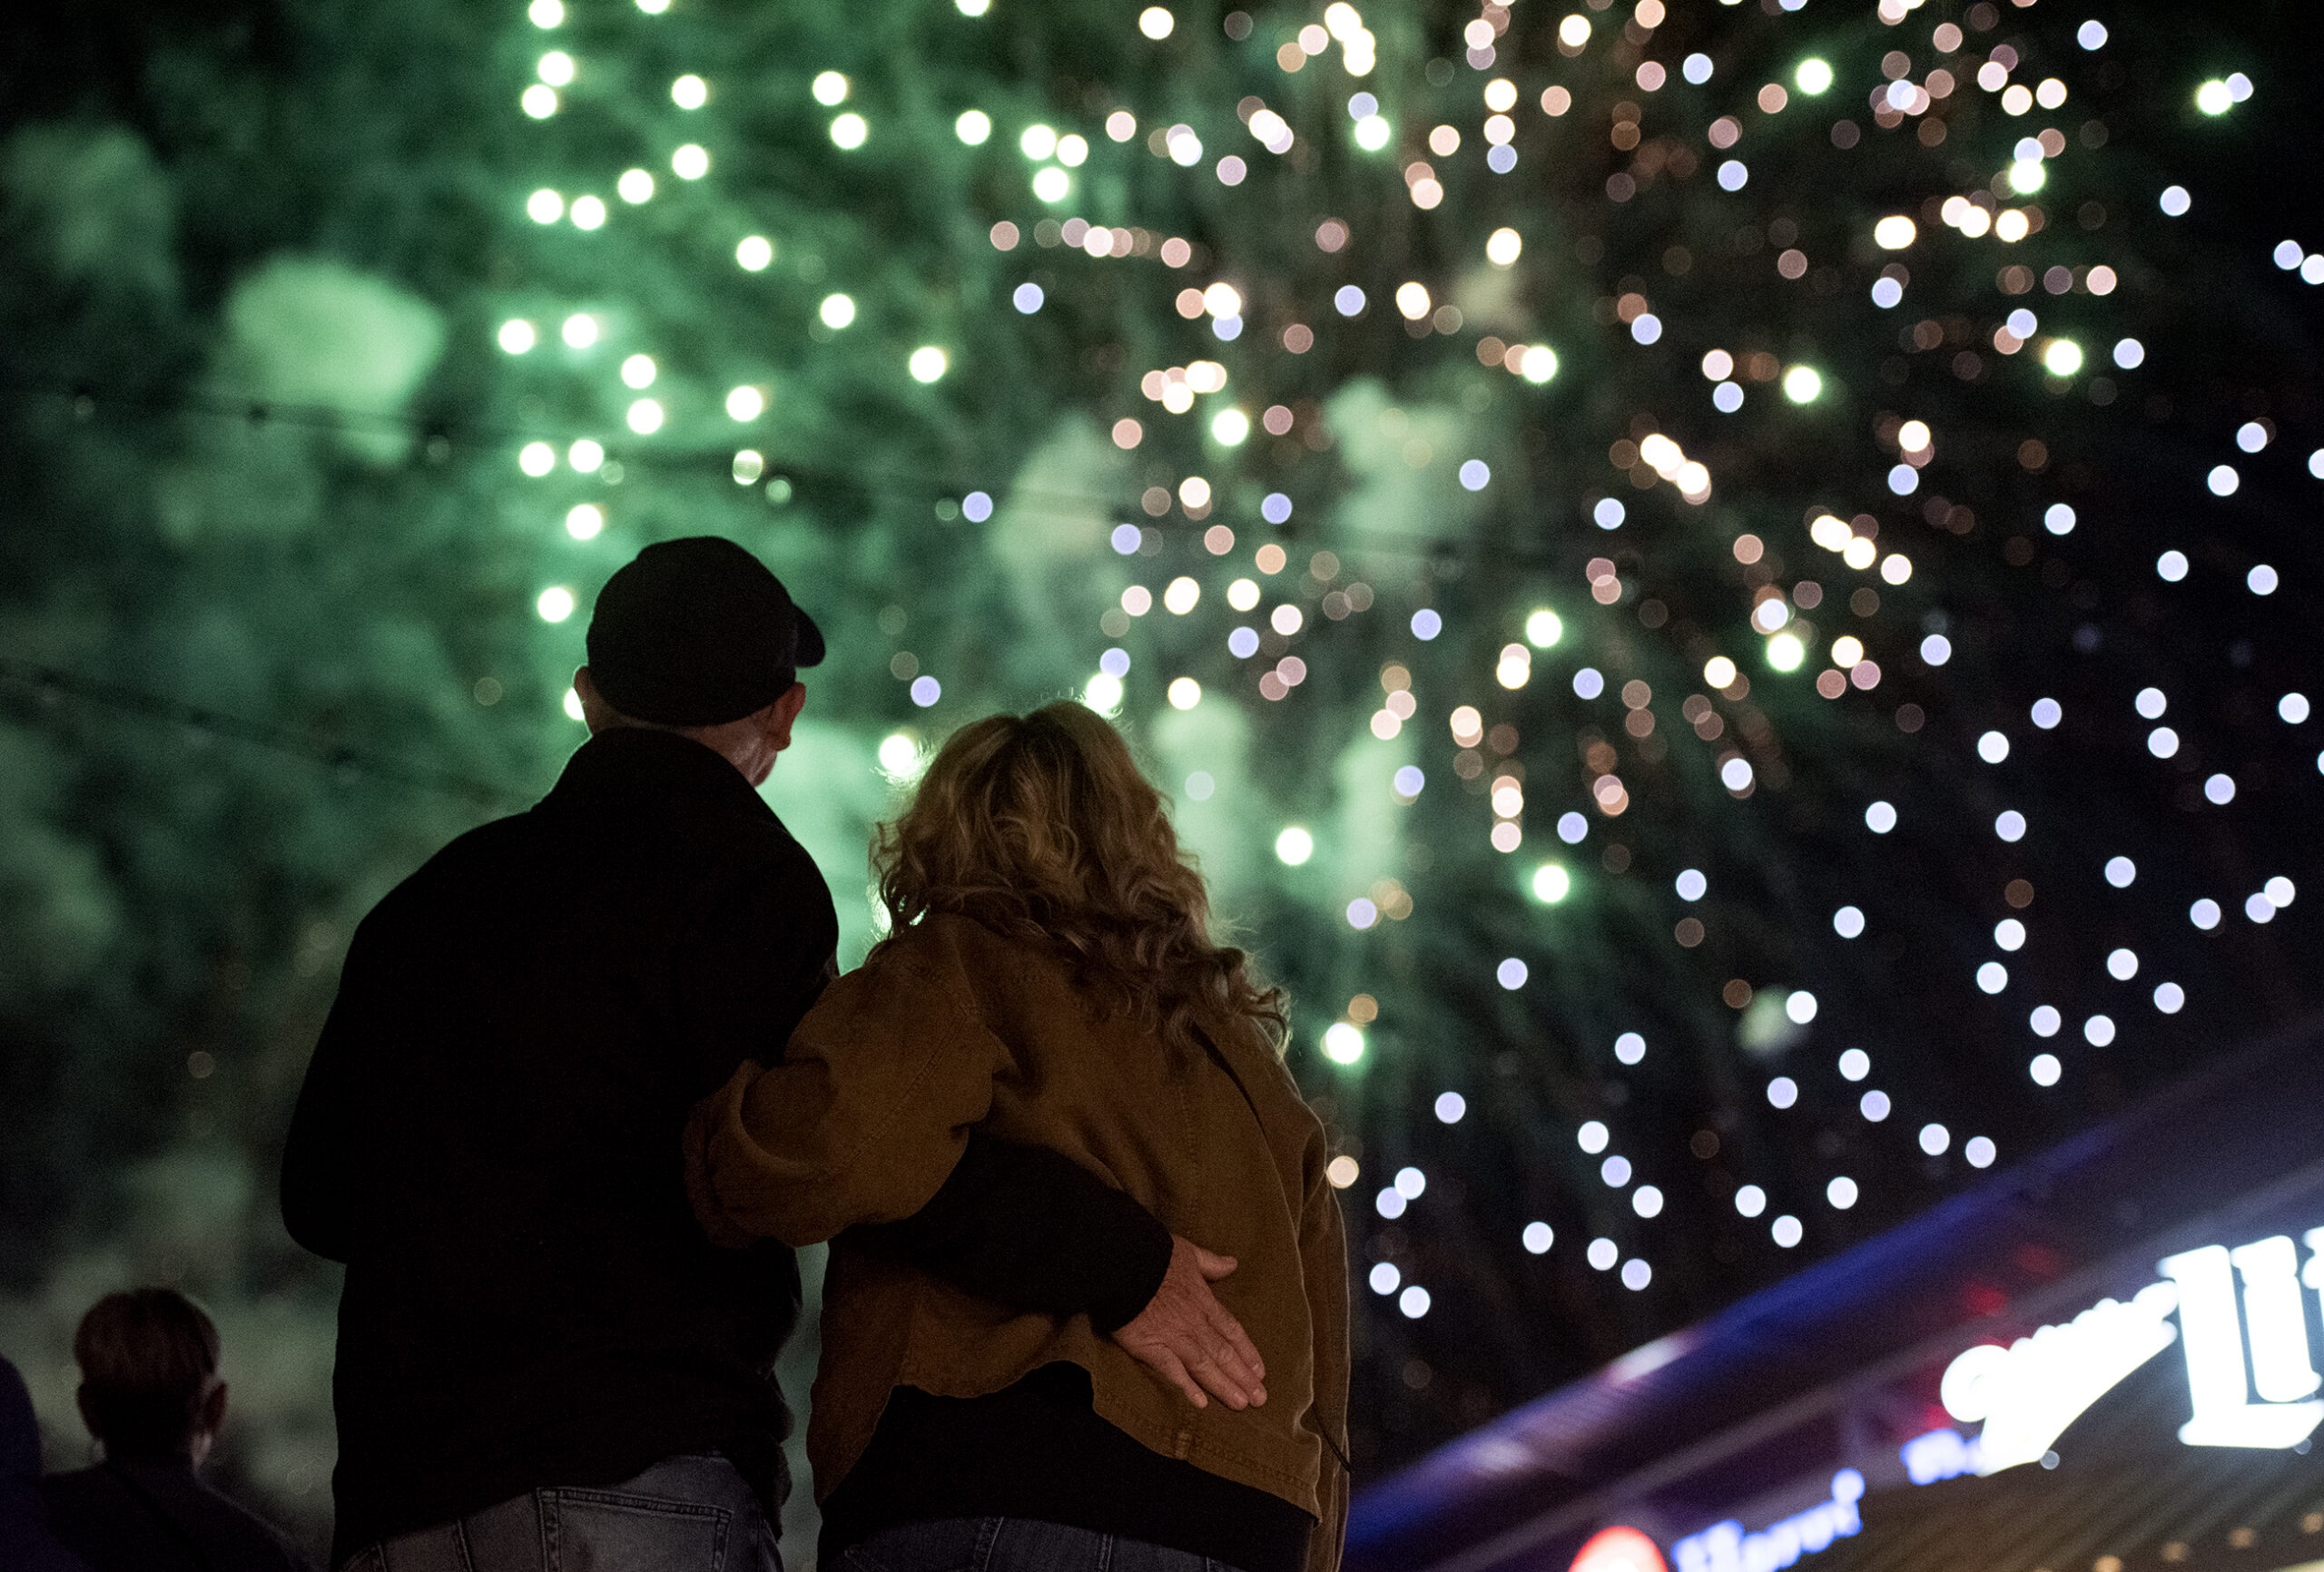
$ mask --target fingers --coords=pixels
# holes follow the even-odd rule
[[[1147,1361],[1177,1385],[1195,1408],[1206,1408],[1208,1400],[1177,1355],[1167,1347],[1157,1347]]]
[[[1239,1411],[1251,1405],[1251,1392],[1246,1382],[1230,1373],[1206,1347],[1198,1344],[1188,1352],[1186,1362],[1196,1380],[1207,1390],[1233,1410]]]
[[[1206,1282],[1216,1282],[1231,1274],[1238,1264],[1235,1258],[1215,1253],[1197,1245],[1194,1249],[1197,1267]]]
[[[1256,1387],[1264,1382],[1265,1369],[1263,1359],[1239,1321],[1214,1299],[1206,1313],[1212,1331],[1224,1342],[1229,1356],[1246,1369],[1252,1384]],[[1263,1391],[1256,1400],[1265,1402]]]

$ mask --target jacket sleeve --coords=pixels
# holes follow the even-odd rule
[[[922,940],[893,943],[862,968],[834,983],[796,1031],[779,1066],[744,1061],[722,1088],[696,1106],[686,1133],[687,1184],[697,1213],[713,1240],[730,1244],[770,1235],[795,1247],[828,1240],[850,1225],[899,1222],[931,1202],[960,1159],[970,1130],[990,1112],[993,1083],[1012,1063],[1008,1048],[973,1013],[949,947]]]
[[[676,947],[679,961],[675,1002],[696,1055],[690,1097],[697,1097],[725,1081],[745,1060],[773,1061],[782,1056],[784,1043],[834,976],[838,923],[828,887],[804,850],[787,842],[778,853],[750,858],[726,869],[714,887],[704,892]]]
[[[285,1143],[280,1182],[280,1204],[285,1227],[294,1241],[314,1254],[342,1263],[349,1261],[356,1232],[351,1115],[356,1100],[353,1086],[376,1006],[367,997],[371,950],[379,940],[369,920],[359,928],[343,965],[340,984],[306,1071]]]
[[[1336,1194],[1323,1174],[1327,1155],[1319,1138],[1308,1164],[1301,1227],[1300,1251],[1314,1337],[1314,1402],[1302,1420],[1322,1441],[1325,1454],[1317,1489],[1322,1514],[1311,1541],[1306,1572],[1336,1572],[1343,1556],[1351,1484],[1347,1450],[1347,1417],[1350,1367],[1348,1285],[1344,1223]]]
[[[968,1292],[1021,1312],[1067,1316],[1086,1312],[1098,1331],[1109,1334],[1138,1315],[1157,1292],[1169,1264],[1173,1245],[1169,1231],[1141,1204],[1070,1159],[1049,1149],[999,1140],[979,1130],[970,1132],[961,1159],[927,1205],[901,1222],[862,1225],[849,1232],[852,1241],[944,1279]]]

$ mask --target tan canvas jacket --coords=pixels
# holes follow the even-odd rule
[[[830,1240],[852,1224],[902,1220],[930,1201],[961,1155],[970,1126],[1068,1155],[1129,1194],[1173,1231],[1240,1263],[1216,1291],[1263,1355],[1269,1401],[1238,1413],[1216,1401],[1202,1410],[1080,1317],[1016,1315],[902,1264],[837,1243],[826,1275],[821,1360],[807,1439],[818,1499],[827,1497],[865,1450],[893,1387],[960,1398],[996,1392],[1048,1361],[1070,1361],[1090,1372],[1096,1412],[1148,1448],[1289,1501],[1317,1517],[1308,1572],[1333,1572],[1339,1563],[1346,1508],[1347,1286],[1342,1218],[1325,1175],[1326,1137],[1281,1062],[1246,1023],[1219,1023],[1203,1056],[1177,1054],[1121,1018],[1107,1019],[1046,948],[1004,938],[964,918],[938,916],[914,927],[831,988],[793,1037],[783,1066],[748,1065],[696,1110],[687,1134],[688,1183],[696,1211],[714,1239],[772,1235],[795,1246]]]

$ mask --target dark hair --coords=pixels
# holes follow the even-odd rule
[[[74,1339],[74,1357],[81,1370],[85,1413],[93,1430],[113,1459],[168,1457],[186,1453],[219,1364],[221,1340],[212,1318],[185,1296],[167,1288],[146,1288],[109,1294],[84,1315]]]

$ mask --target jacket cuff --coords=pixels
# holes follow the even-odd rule
[[[1108,1336],[1141,1313],[1157,1295],[1167,1275],[1173,1252],[1173,1239],[1167,1228],[1126,1194],[1119,1224],[1107,1237],[1110,1257],[1091,1262],[1093,1291],[1088,1312],[1093,1329]]]

